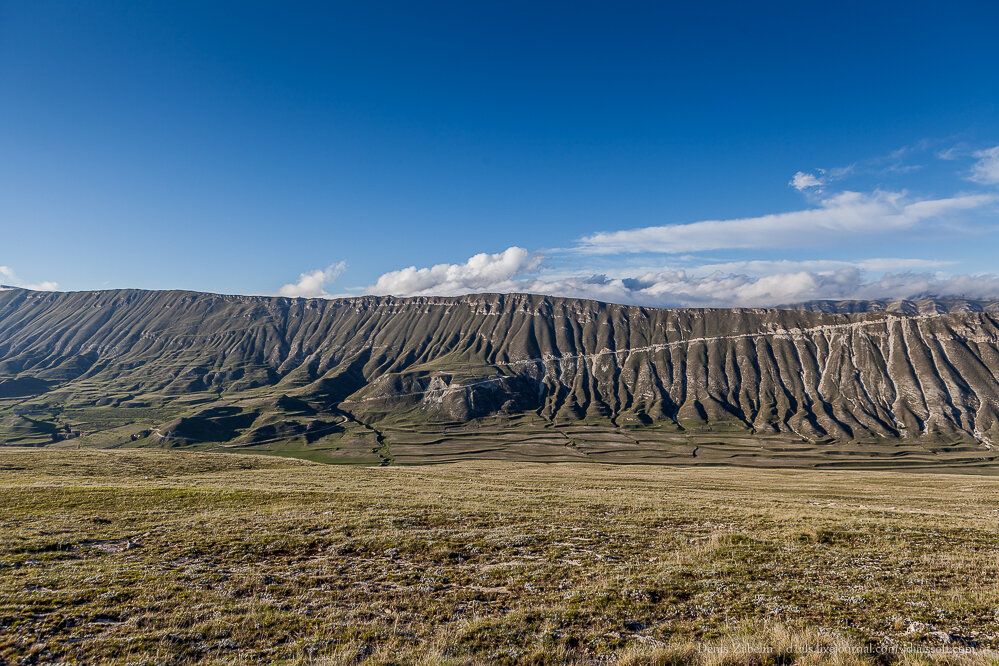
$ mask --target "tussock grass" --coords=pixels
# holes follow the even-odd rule
[[[0,450],[0,663],[180,663],[399,664],[851,664],[994,663],[999,644],[999,478],[866,472],[500,463],[482,462],[403,468],[329,466],[267,456],[128,450]]]

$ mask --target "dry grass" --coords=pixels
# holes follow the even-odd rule
[[[403,664],[530,663],[715,664],[860,663],[997,663],[991,650],[999,647],[999,478],[971,476],[556,464],[476,463],[404,468],[337,467],[268,457],[147,451],[0,450],[0,662]]]

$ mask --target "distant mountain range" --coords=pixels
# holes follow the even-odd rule
[[[777,309],[789,309],[833,313],[894,312],[912,315],[923,314],[940,314],[974,312],[999,312],[999,300],[979,300],[959,298],[925,298],[917,300],[849,300],[845,301],[825,300],[818,300],[795,304],[781,306]]]
[[[157,446],[254,450],[331,461],[385,464],[479,458],[778,465],[991,465],[999,450],[999,314],[999,301],[928,299],[913,301],[817,301],[775,309],[657,309],[524,294],[484,294],[456,297],[313,299],[237,296],[178,291],[39,292],[10,288],[0,291],[0,442],[15,445],[84,446]]]

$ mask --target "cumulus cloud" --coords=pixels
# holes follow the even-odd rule
[[[880,233],[905,229],[932,218],[943,218],[965,211],[981,208],[997,200],[994,195],[970,194],[931,200],[910,200],[904,192],[877,191],[870,194],[846,191],[821,200],[818,207],[804,210],[745,218],[700,221],[686,224],[674,224],[611,232],[602,232],[581,238],[577,250],[589,254],[645,253],[676,253],[726,249],[793,247],[816,246],[846,234],[855,237],[862,234]]]
[[[978,161],[973,165],[970,180],[983,184],[999,184],[999,145],[991,148],[974,152],[974,156]]]
[[[789,183],[789,185],[800,191],[801,191],[811,188],[819,188],[823,185],[823,181],[814,174],[797,171],[794,175]]]
[[[628,278],[570,279],[546,284],[539,280],[530,285],[528,291],[658,307],[764,307],[813,300],[889,299],[912,298],[928,295],[954,295],[975,298],[999,298],[999,275],[969,275],[947,276],[936,273],[887,273],[877,279],[866,279],[864,272],[855,267],[828,271],[796,271],[757,276],[745,274],[716,272],[708,275],[693,275],[684,271],[669,270]]]
[[[44,281],[36,283],[27,283],[18,278],[13,269],[7,266],[0,265],[0,282],[14,286],[39,291],[56,291],[59,287],[58,283],[54,281]]]
[[[278,291],[278,295],[288,297],[323,298],[331,296],[325,290],[326,285],[333,282],[342,274],[346,267],[346,262],[342,261],[325,269],[318,269],[300,274],[298,282],[283,285]]]
[[[516,284],[511,280],[519,274],[537,270],[542,256],[530,253],[524,248],[514,246],[495,254],[482,253],[474,255],[463,264],[440,264],[427,268],[410,267],[383,274],[374,285],[368,288],[367,293],[407,296],[427,294],[442,295],[462,294],[478,291],[516,291],[506,286]]]
[[[925,270],[946,263],[933,260],[896,258],[871,259],[858,261],[746,262],[706,265],[690,270],[665,269],[612,277],[605,275],[555,275],[541,268],[542,256],[514,247],[502,253],[477,255],[464,264],[443,264],[429,268],[408,268],[384,274],[366,293],[406,296],[425,295],[451,296],[477,292],[526,292],[659,307],[764,307],[820,299],[896,299],[932,295],[953,295],[977,298],[999,298],[999,275],[950,275]],[[896,269],[873,279],[867,277],[867,271],[882,271],[888,268]]]

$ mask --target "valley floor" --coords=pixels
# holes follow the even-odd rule
[[[890,472],[476,462],[404,467],[331,466],[279,457],[151,450],[0,449],[0,663],[454,663],[746,663],[999,663],[999,477]]]

